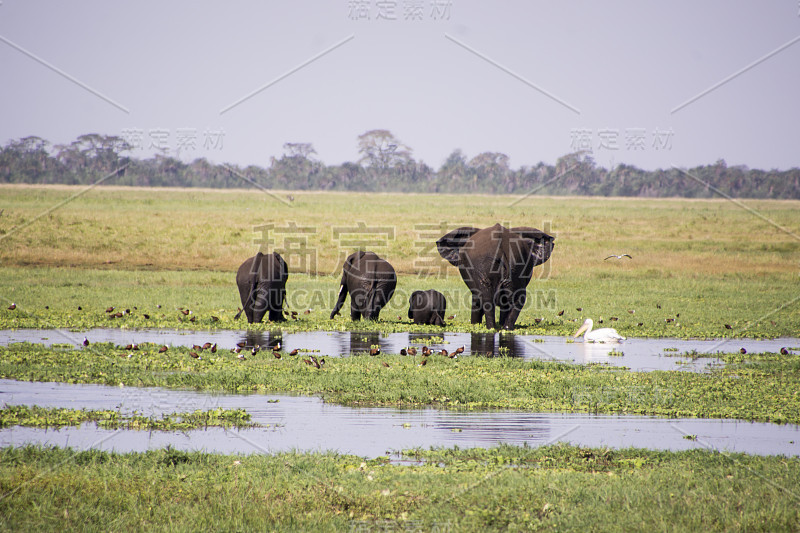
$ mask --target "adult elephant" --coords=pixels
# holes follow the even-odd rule
[[[330,316],[331,320],[338,314],[349,292],[351,300],[351,320],[356,321],[362,318],[369,320],[377,320],[381,310],[391,298],[396,287],[397,279],[395,271],[389,263],[372,252],[359,251],[350,255],[346,260],[343,266],[343,272],[337,302]]]
[[[445,235],[437,241],[437,248],[442,257],[458,268],[463,279],[472,294],[471,324],[480,324],[485,316],[487,329],[513,329],[527,298],[526,288],[531,279],[533,268],[546,262],[552,253],[554,237],[534,228],[526,227],[507,228],[497,224],[487,228],[461,227]],[[499,309],[499,322],[495,318],[496,309]]]
[[[417,290],[412,293],[409,299],[408,319],[412,319],[415,324],[444,326],[444,318],[446,315],[446,299],[443,294],[435,290],[429,290],[425,291]]]
[[[243,311],[249,323],[260,323],[266,314],[271,322],[285,321],[282,311],[285,299],[285,287],[288,276],[288,268],[282,257],[276,252],[265,254],[258,252],[255,256],[248,259],[239,267],[236,279],[242,304],[242,309],[234,318],[238,319]]]

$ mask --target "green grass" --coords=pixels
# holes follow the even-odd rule
[[[303,354],[293,357],[285,353],[280,360],[264,352],[241,361],[231,352],[203,353],[201,360],[189,357],[189,349],[175,347],[160,355],[156,345],[144,343],[131,359],[118,357],[124,351],[107,343],[92,344],[87,350],[22,343],[0,348],[0,378],[23,380],[192,389],[233,393],[286,392],[321,395],[326,401],[350,405],[418,406],[433,405],[451,408],[644,414],[676,417],[726,418],[782,423],[800,423],[800,395],[796,385],[800,380],[800,355],[761,354],[751,362],[732,355],[730,365],[707,374],[670,371],[636,372],[593,365],[584,366],[506,358],[466,357],[454,360],[440,355],[430,356],[425,367],[418,367],[423,358],[384,353],[374,358],[364,354],[346,358],[328,358],[321,370],[303,363]]]
[[[126,415],[114,410],[101,410],[54,408],[20,405],[6,405],[0,411],[0,428],[15,426],[46,428],[56,428],[68,426],[79,426],[88,422],[94,422],[98,428],[155,431],[180,431],[212,427],[241,428],[255,427],[249,414],[240,409],[228,410],[220,408],[206,411],[196,410],[192,412],[164,414],[160,417],[151,416],[147,417],[135,414]]]
[[[491,449],[453,450],[407,450],[406,457],[420,462],[400,467],[383,459],[367,460],[347,455],[282,453],[270,456],[223,456],[167,449],[133,454],[34,448],[0,449],[0,529],[20,531],[109,531],[173,530],[178,531],[599,531],[796,531],[800,518],[796,489],[800,484],[800,463],[797,458],[759,457],[696,450],[676,453],[630,449],[617,451],[557,445],[534,449],[504,446]]]
[[[800,300],[796,289],[800,254],[800,201],[746,201],[746,209],[727,201],[661,199],[529,198],[522,201],[510,196],[293,193],[296,199],[289,207],[260,192],[97,187],[40,217],[47,208],[59,205],[83,189],[66,187],[0,186],[0,324],[0,328],[39,327],[121,327],[242,328],[246,321],[231,321],[240,303],[234,281],[237,266],[269,240],[268,250],[283,248],[291,272],[287,288],[289,308],[302,313],[288,329],[364,329],[342,318],[328,321],[338,287],[342,259],[362,244],[388,259],[399,272],[398,292],[382,315],[383,324],[365,327],[384,331],[411,330],[406,315],[408,295],[415,289],[437,288],[448,296],[448,315],[457,315],[447,326],[454,331],[475,331],[469,323],[469,295],[456,270],[437,255],[433,242],[452,227],[462,225],[487,226],[497,222],[542,227],[557,236],[552,260],[537,269],[519,325],[524,332],[569,335],[583,318],[620,318],[612,325],[627,336],[721,337],[726,336],[796,336],[800,328]],[[138,312],[111,322],[103,312],[109,305]],[[603,261],[611,253],[628,252],[634,259]],[[195,323],[177,314],[179,306],[192,309]],[[11,301],[18,305],[17,313],[5,312]],[[259,228],[272,224],[271,233]]]
[[[796,301],[797,276],[777,273],[767,278],[753,275],[748,279],[732,275],[697,279],[665,278],[651,279],[634,271],[601,281],[554,279],[531,283],[528,302],[517,324],[519,333],[571,336],[586,318],[603,319],[627,337],[658,337],[699,338],[796,336],[800,322],[800,302]],[[232,273],[187,271],[116,271],[34,267],[0,267],[0,292],[6,305],[0,305],[0,329],[67,327],[80,330],[97,327],[204,329],[275,329],[275,324],[248,325],[244,317],[233,320],[240,305]],[[440,280],[401,275],[395,297],[382,312],[380,323],[350,322],[347,302],[342,316],[328,320],[338,291],[339,276],[290,275],[287,287],[287,310],[298,312],[297,318],[278,325],[286,331],[319,330],[347,330],[440,332],[443,328],[415,326],[407,319],[408,296],[415,289],[437,288],[448,297],[448,316],[456,316],[447,322],[446,331],[485,332],[487,328],[469,324],[470,294],[458,276]],[[111,306],[123,313],[127,308],[131,313],[121,318],[112,318],[104,311]],[[191,309],[191,316],[181,315],[179,308]],[[6,309],[11,302],[18,304],[14,311]]]

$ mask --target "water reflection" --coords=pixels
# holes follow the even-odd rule
[[[630,338],[620,344],[607,344],[576,342],[564,337],[519,335],[507,333],[396,333],[320,331],[290,333],[279,330],[265,331],[199,331],[97,329],[84,333],[93,342],[111,342],[118,345],[150,343],[190,346],[207,342],[217,343],[220,350],[232,349],[241,342],[248,347],[258,345],[265,349],[280,344],[284,351],[312,351],[326,357],[345,356],[368,353],[373,346],[379,346],[383,354],[398,354],[403,347],[428,345],[433,350],[465,348],[462,356],[517,357],[528,360],[561,361],[577,364],[600,364],[625,367],[635,371],[670,370],[695,371],[702,372],[722,363],[714,356],[719,351],[735,352],[744,347],[748,353],[777,352],[784,346],[793,347],[800,346],[800,339],[785,338],[770,340],[695,340]],[[84,336],[59,330],[0,330],[0,345],[23,341],[46,344],[63,343],[70,338],[77,347]],[[708,354],[700,358],[672,357],[675,353],[692,353]]]

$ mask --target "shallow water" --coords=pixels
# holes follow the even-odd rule
[[[744,347],[748,353],[779,352],[781,347],[800,347],[800,339],[786,338],[767,340],[737,339],[702,340],[685,340],[665,338],[630,338],[619,344],[585,343],[581,340],[570,342],[571,338],[552,336],[539,336],[493,333],[447,333],[431,334],[321,331],[288,333],[278,331],[256,332],[230,330],[210,331],[192,331],[149,329],[136,330],[100,328],[77,334],[66,330],[43,330],[29,329],[0,331],[0,345],[23,341],[48,344],[65,343],[80,345],[84,335],[92,342],[111,342],[119,345],[148,342],[178,346],[188,346],[208,342],[217,343],[220,349],[233,349],[238,342],[244,342],[248,345],[273,346],[280,341],[283,351],[298,349],[313,350],[323,356],[333,357],[368,352],[373,345],[379,345],[384,353],[397,354],[401,349],[412,345],[420,347],[433,336],[443,337],[443,343],[426,343],[433,349],[451,351],[460,346],[466,347],[462,356],[482,355],[519,357],[528,360],[554,360],[580,364],[594,363],[626,367],[634,371],[675,370],[702,372],[722,363],[715,355],[720,352],[735,352]],[[692,352],[709,355],[693,359],[676,355]]]
[[[538,446],[558,442],[597,447],[635,447],[666,450],[701,448],[762,455],[800,456],[800,426],[723,420],[658,418],[654,417],[500,411],[482,412],[433,409],[355,408],[327,404],[317,397],[274,395],[229,395],[165,390],[0,380],[0,404],[74,408],[117,409],[124,413],[136,412],[147,415],[221,407],[245,409],[262,428],[237,430],[212,429],[183,432],[151,432],[96,429],[93,423],[78,428],[42,429],[14,427],[0,430],[0,446],[19,446],[30,443],[122,452],[142,451],[170,446],[179,449],[231,454],[270,453],[281,451],[334,451],[368,457],[375,457],[410,448],[435,446],[488,447],[501,444]],[[686,440],[685,435],[697,435],[697,440]]]

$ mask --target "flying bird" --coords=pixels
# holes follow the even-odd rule
[[[626,339],[622,336],[613,328],[602,328],[593,331],[593,323],[592,319],[587,319],[575,334],[574,337],[578,337],[582,333],[584,333],[584,341],[591,342],[599,342],[603,343],[608,342],[619,342]]]
[[[604,260],[607,260],[612,258],[621,259],[625,257],[632,259],[632,256],[626,253],[627,254],[616,255],[612,254],[605,258]]]

